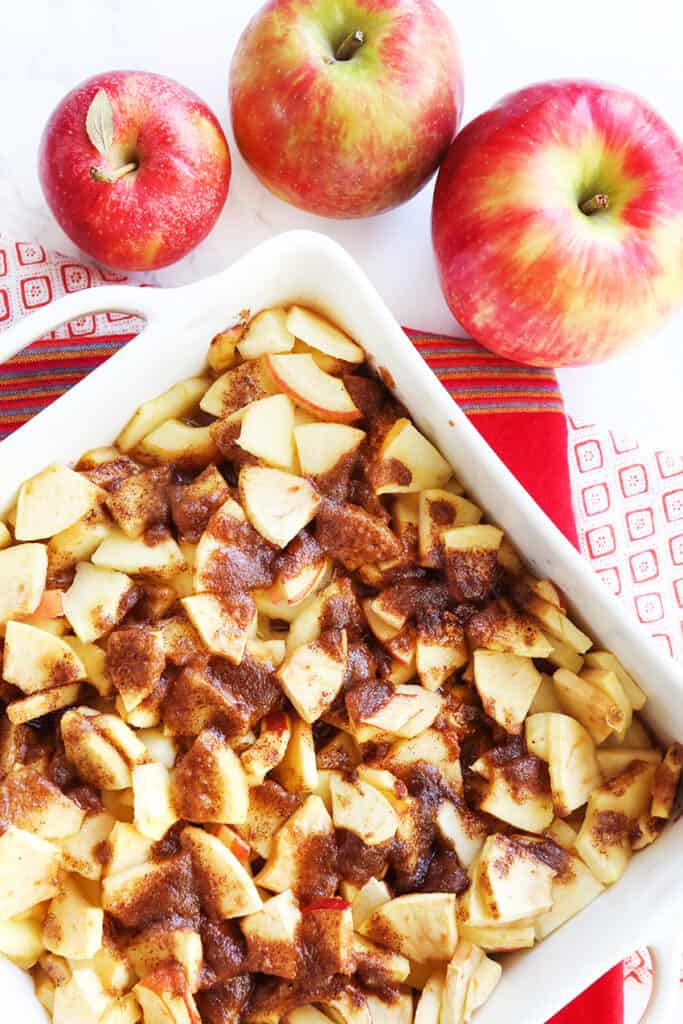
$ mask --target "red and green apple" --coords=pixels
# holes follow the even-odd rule
[[[637,95],[589,81],[559,81],[535,84],[510,95],[466,126],[454,141],[439,172],[433,204],[433,240],[444,296],[457,321],[483,345],[515,361],[542,366],[578,365],[605,360],[657,326],[683,299],[683,145],[663,119]]]
[[[458,46],[449,20],[432,0],[270,0],[257,13],[241,37],[231,66],[230,91],[233,128],[242,155],[263,184],[279,197],[312,213],[335,218],[365,217],[392,208],[413,196],[437,169],[458,126],[462,108],[463,76]]]
[[[38,173],[46,200],[62,229],[79,248],[102,264],[121,270],[153,270],[173,263],[189,252],[212,230],[228,195],[231,167],[228,146],[222,128],[209,108],[189,89],[166,77],[144,72],[114,71],[89,78],[64,97],[52,114],[41,138]]]

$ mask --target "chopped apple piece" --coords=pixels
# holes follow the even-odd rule
[[[102,945],[104,915],[102,909],[94,906],[84,897],[75,882],[68,878],[63,878],[60,884],[60,892],[52,899],[44,925],[43,937],[46,948],[54,954],[77,960],[85,960],[94,956]]]
[[[136,766],[132,773],[132,784],[134,796],[134,822],[137,829],[142,835],[159,841],[179,818],[173,806],[171,780],[168,769],[162,764],[152,763]]]
[[[100,1024],[105,1012],[113,1005],[113,998],[106,993],[100,980],[93,969],[81,966],[74,968],[70,979],[63,985],[57,986],[54,996],[53,1024]]]
[[[106,495],[106,505],[120,529],[131,539],[138,539],[148,528],[166,522],[168,511],[167,489],[171,481],[170,468],[164,466],[133,474],[123,480],[115,491]]]
[[[20,489],[17,504],[17,516],[14,532],[17,541],[33,541],[48,538],[71,526],[98,506],[103,496],[101,491],[83,475],[65,466],[51,465],[23,483]]]
[[[496,961],[484,956],[472,976],[467,992],[464,1011],[464,1021],[469,1022],[473,1014],[486,1003],[497,986],[502,976],[502,966]]]
[[[445,974],[443,970],[438,970],[430,975],[423,988],[415,1009],[414,1024],[440,1024],[445,982]]]
[[[544,673],[541,673],[539,686],[527,713],[530,716],[546,712],[553,712],[562,713],[563,709],[557,697],[552,678]]]
[[[436,823],[437,832],[445,843],[454,849],[460,862],[464,867],[468,868],[473,864],[480,852],[487,834],[481,817],[468,809],[463,801],[457,804],[450,801],[444,801],[437,810]]]
[[[171,929],[162,925],[152,925],[134,937],[126,948],[126,954],[134,971],[141,978],[153,972],[162,964],[168,961],[174,961],[183,967],[191,991],[195,992],[199,986],[203,957],[202,941],[198,932],[187,926],[175,926]]]
[[[490,767],[486,776],[488,782],[479,801],[479,809],[515,827],[531,833],[541,834],[552,822],[554,814],[553,801],[547,777],[547,769],[534,756],[528,756],[508,765]],[[475,770],[479,762],[475,762],[471,770]]]
[[[345,424],[337,423],[318,422],[306,424],[295,427],[294,434],[301,472],[307,476],[322,476],[340,471],[345,464],[351,460],[365,437],[365,432]]]
[[[360,778],[355,780],[347,779],[340,773],[334,772],[330,781],[333,820],[336,828],[342,828],[355,833],[367,846],[374,846],[387,841],[395,835],[398,825],[398,817],[390,801],[376,788]]]
[[[74,580],[71,586],[63,595],[63,606],[65,615],[78,638],[85,643],[92,642],[111,630],[127,612],[131,598],[135,593],[135,586],[130,578],[124,574],[83,562],[78,564]]]
[[[625,771],[634,761],[639,761],[659,765],[663,759],[659,750],[645,749],[641,750],[622,747],[614,748],[601,748],[596,751],[597,760],[604,779],[608,781]]]
[[[269,353],[274,354],[290,352],[294,346],[295,338],[288,324],[288,314],[286,310],[280,307],[265,310],[255,315],[249,322],[237,346],[239,352],[243,359],[250,360]]]
[[[330,643],[317,640],[299,646],[287,656],[277,672],[277,677],[285,693],[303,720],[309,724],[315,722],[330,706],[342,688],[346,670],[348,650],[346,630],[330,634]]]
[[[108,876],[119,874],[133,867],[139,867],[150,859],[154,841],[140,833],[132,824],[118,821],[113,827],[107,840],[107,859],[104,873]]]
[[[549,641],[530,617],[513,611],[501,603],[494,603],[472,616],[466,624],[466,633],[471,649],[481,648],[535,658],[544,658],[549,656],[553,648]]]
[[[632,849],[630,835],[643,815],[649,810],[653,780],[657,766],[635,761],[624,772],[593,791],[590,796],[584,821],[576,841],[576,851],[598,881],[610,886],[621,877],[631,857]]]
[[[193,426],[177,419],[168,419],[144,438],[139,444],[137,451],[141,460],[154,460],[161,463],[172,463],[184,469],[203,469],[215,461],[219,453],[210,426]]]
[[[108,1008],[100,1019],[99,1024],[139,1024],[143,1019],[142,1009],[134,993],[129,992],[117,1000]]]
[[[484,954],[480,948],[461,938],[458,943],[454,954],[447,967],[440,1024],[465,1024],[465,1011],[469,989],[476,973],[483,961]]]
[[[182,552],[173,537],[167,532],[155,536],[153,543],[149,543],[144,539],[132,539],[120,531],[113,530],[92,555],[93,565],[125,573],[157,576],[163,578],[170,578],[183,571],[187,568]]]
[[[667,819],[671,816],[675,802],[683,768],[683,745],[674,742],[668,749],[662,762],[658,765],[654,778],[652,797],[651,817],[659,819]]]
[[[126,453],[130,451],[159,426],[169,419],[185,417],[198,403],[209,385],[208,379],[200,377],[180,381],[159,396],[144,403],[139,407],[116,439],[116,444],[120,451]]]
[[[360,927],[361,934],[419,964],[450,959],[454,953],[457,942],[455,895],[448,893],[412,893],[391,900],[376,909]]]
[[[42,544],[32,543],[17,545],[0,551],[0,623],[14,616],[32,614],[38,606],[44,593],[48,563],[46,546]]]
[[[35,965],[45,949],[43,944],[41,923],[37,920],[25,919],[5,921],[0,922],[0,954],[9,960],[21,969],[28,971]]]
[[[85,678],[91,686],[95,688],[101,697],[108,697],[112,691],[112,684],[105,672],[106,655],[102,648],[93,643],[85,643],[74,636],[65,636],[64,641],[72,650],[85,669]]]
[[[176,769],[174,777],[174,803],[181,818],[201,823],[241,824],[247,820],[249,805],[249,791],[248,782],[240,759],[220,733],[211,729],[205,729],[199,735]]]
[[[315,747],[311,725],[303,721],[298,716],[291,721],[291,731],[286,753],[275,770],[274,776],[284,787],[288,792],[298,794],[307,794],[315,791],[318,783],[318,772]]]
[[[28,624],[11,621],[7,623],[3,656],[3,679],[16,686],[26,695],[82,680],[86,677],[85,667],[69,645],[60,638]]]
[[[380,448],[374,470],[376,482],[375,489],[377,494],[409,492],[418,492],[428,489],[441,488],[451,475],[452,471],[450,466],[437,450],[416,428],[408,419],[402,418],[396,421],[386,435]]]
[[[239,480],[240,496],[249,519],[256,530],[271,543],[282,549],[315,517],[321,498],[308,481],[295,475],[266,467],[247,466],[242,469]]]
[[[200,593],[181,599],[183,607],[207,649],[214,654],[224,657],[234,664],[239,665],[243,659],[247,643],[256,619],[256,609],[252,599],[247,595],[231,601],[216,594]]]
[[[552,894],[553,908],[535,919],[534,927],[537,940],[542,940],[578,913],[604,891],[603,885],[597,880],[579,857],[567,855],[567,864],[553,881]]]
[[[610,670],[589,667],[582,670],[580,677],[596,687],[610,699],[615,704],[622,714],[622,724],[619,729],[615,730],[619,736],[624,737],[631,725],[633,712],[633,708],[616,673]]]
[[[80,692],[80,685],[76,683],[58,686],[48,690],[38,692],[23,699],[13,701],[6,706],[6,716],[12,724],[19,725],[39,719],[53,712],[58,711],[77,702]]]
[[[237,831],[242,839],[251,847],[255,854],[267,860],[271,854],[274,837],[280,828],[301,805],[301,799],[289,793],[271,779],[260,785],[248,787],[248,814],[244,823],[236,826]]]
[[[445,532],[452,528],[479,524],[483,512],[476,505],[464,498],[441,489],[429,489],[421,492],[419,496],[419,512],[418,516],[419,534],[419,548],[421,565],[438,569],[442,564],[442,537]]]
[[[567,644],[556,637],[546,634],[547,642],[552,645],[552,649],[547,656],[547,659],[550,663],[558,668],[564,668],[576,674],[580,673],[583,667],[585,659]]]
[[[547,715],[547,750],[551,784],[556,813],[563,818],[584,804],[592,792],[603,780],[597,760],[595,748],[589,732],[570,716],[552,713]]]
[[[106,731],[107,720],[114,716],[100,715],[86,707],[68,711],[61,719],[61,733],[67,757],[77,769],[82,778],[101,789],[118,790],[129,788],[131,784],[131,767],[129,759],[119,748],[118,744]],[[124,729],[129,728],[120,722]]]
[[[472,885],[476,890],[484,915],[480,918],[472,917],[469,923],[485,925],[489,923],[515,924],[550,910],[552,906],[552,884],[556,871],[532,854],[526,846],[500,833],[488,836],[476,865]]]
[[[626,671],[618,660],[613,654],[603,651],[591,651],[586,654],[585,662],[587,667],[603,669],[616,673],[619,680],[634,710],[639,710],[646,704],[646,696],[642,690],[635,681]]]
[[[306,871],[307,866],[298,862],[306,856],[305,851],[307,845],[312,840],[317,844],[333,841],[334,835],[333,823],[320,797],[312,793],[305,801],[286,821],[272,839],[271,851],[264,866],[256,878],[257,885],[275,892],[283,892],[290,888],[298,892],[300,871]]]
[[[236,443],[243,449],[269,465],[283,470],[292,471],[296,468],[294,437],[294,408],[292,402],[286,395],[278,394],[252,402],[245,410],[241,423],[241,430]]]
[[[105,663],[105,667],[107,675],[121,699],[125,711],[129,713],[142,704],[153,692],[158,684],[166,663],[166,657],[162,635],[156,630],[132,626],[131,628],[115,630],[108,639]]]
[[[302,917],[297,898],[288,890],[266,900],[260,910],[241,919],[240,926],[247,941],[248,969],[295,980],[300,965]]]
[[[167,962],[157,967],[153,972],[142,979],[133,990],[143,1011],[145,1024],[200,1024],[201,1020],[183,967],[179,963]]]
[[[241,754],[241,762],[249,784],[258,784],[262,782],[267,774],[281,762],[287,750],[291,734],[290,718],[284,711],[273,711],[261,720],[261,731],[258,739]]]
[[[214,382],[204,395],[200,403],[200,408],[205,412],[223,419],[247,406],[252,402],[268,397],[278,390],[264,358],[259,358],[246,361],[225,373]]]
[[[97,548],[112,530],[112,523],[104,510],[99,507],[93,509],[84,517],[71,526],[50,538],[47,545],[48,567],[50,576],[55,578],[71,569],[79,562],[88,560]]]
[[[298,306],[292,306],[287,315],[287,328],[291,335],[304,342],[309,346],[334,358],[352,364],[361,364],[365,359],[363,350],[344,333],[324,318],[308,309]]]
[[[537,618],[552,636],[556,637],[579,654],[584,655],[592,645],[592,640],[572,623],[556,605],[532,593],[526,605],[526,610]]]
[[[609,695],[596,685],[564,669],[557,669],[553,676],[556,693],[564,711],[578,720],[590,733],[595,743],[600,744],[613,732],[624,734],[624,713]]]
[[[382,762],[387,769],[400,777],[404,770],[414,765],[424,764],[432,766],[437,769],[454,793],[461,793],[463,784],[459,744],[454,732],[429,728],[412,738],[398,740],[392,744]]]
[[[522,731],[524,721],[541,682],[541,677],[531,658],[494,651],[476,650],[474,654],[474,681],[486,713],[508,732],[517,735]]]
[[[475,926],[460,920],[458,927],[460,937],[474,943],[487,952],[500,953],[512,952],[524,949],[532,948],[535,942],[535,933],[533,925],[518,924],[495,926]]]
[[[267,369],[279,387],[299,405],[326,421],[345,423],[352,422],[361,416],[343,382],[320,368],[311,354],[300,354],[270,355],[265,357]]]
[[[211,340],[207,354],[207,360],[211,368],[215,373],[220,374],[234,365],[237,357],[236,348],[244,333],[245,327],[244,322],[239,322],[215,335]]]
[[[363,712],[359,721],[381,731],[406,738],[412,738],[430,727],[440,712],[442,704],[441,698],[437,693],[432,693],[417,685],[403,684],[394,688],[393,692],[385,703],[378,707]]]
[[[0,785],[0,803],[5,821],[47,840],[56,840],[77,834],[82,825],[86,813],[53,783],[30,766],[15,765],[12,771],[8,772]]]
[[[28,832],[10,825],[0,837],[0,920],[5,921],[56,895],[59,889],[59,876],[60,858],[58,849],[50,843]]]
[[[93,811],[87,815],[79,832],[65,839],[59,840],[59,845],[61,850],[63,867],[78,874],[87,879],[95,881],[101,877],[103,868],[101,861],[97,855],[97,848],[107,840],[115,823],[115,819],[107,811]]]
[[[441,537],[445,570],[450,593],[456,601],[482,601],[487,597],[495,581],[498,570],[497,553],[503,535],[502,531],[491,525],[479,524],[475,525],[455,527],[444,532]]]
[[[386,883],[372,876],[362,887],[352,901],[352,913],[354,928],[359,931],[363,923],[380,907],[391,900],[391,894]]]
[[[183,848],[191,853],[194,873],[198,886],[202,903],[210,914],[224,918],[241,917],[255,912],[261,908],[262,902],[250,874],[235,855],[217,838],[198,828],[188,827],[182,831],[181,841]]]

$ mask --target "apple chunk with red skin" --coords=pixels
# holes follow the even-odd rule
[[[231,66],[230,95],[233,130],[242,155],[263,184],[279,197],[306,210],[324,216],[341,218],[369,216],[396,206],[413,196],[433,174],[457,128],[462,110],[463,80],[459,49],[448,19],[433,0],[309,0],[303,5],[284,0],[270,0],[251,21],[239,41]]]
[[[361,417],[361,412],[355,405],[343,382],[339,379],[321,369],[310,353],[300,354],[269,355],[265,357],[265,364],[270,374],[280,388],[298,404],[324,420],[343,423],[351,422]]]
[[[508,358],[542,367],[593,363],[607,358],[659,324],[683,299],[683,145],[663,120],[642,100],[625,90],[580,80],[542,82],[509,95],[468,125],[455,139],[439,173],[433,204],[433,239],[444,296],[458,322],[479,342]]]
[[[173,263],[191,251],[213,228],[227,197],[231,171],[230,156],[225,136],[214,114],[191,90],[169,78],[145,72],[113,71],[87,79],[64,97],[52,114],[42,136],[39,157],[39,175],[45,198],[60,226],[78,247],[105,265],[123,270],[153,270]]]

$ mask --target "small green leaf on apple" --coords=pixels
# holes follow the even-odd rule
[[[92,144],[102,156],[106,156],[113,143],[114,129],[114,115],[112,105],[106,90],[100,88],[95,94],[86,114],[86,132]]]

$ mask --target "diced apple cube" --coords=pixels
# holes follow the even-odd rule
[[[185,560],[177,543],[169,533],[156,536],[153,543],[149,543],[143,538],[134,539],[126,536],[122,531],[112,531],[92,555],[93,565],[124,573],[155,576],[164,579],[172,577],[186,569]]]
[[[314,740],[311,725],[296,716],[291,723],[291,731],[288,746],[283,758],[275,770],[274,775],[289,793],[304,794],[314,792],[318,782],[318,772]]]
[[[617,747],[613,748],[603,748],[596,750],[596,755],[599,766],[605,781],[615,777],[623,772],[635,761],[641,761],[657,765],[661,764],[662,758],[660,751],[649,749],[637,750],[639,749]]]
[[[44,925],[43,936],[45,947],[54,954],[76,960],[85,960],[93,958],[102,945],[104,915],[101,908],[93,906],[84,896],[74,881],[64,876],[60,883],[60,892],[52,899]]]
[[[532,855],[526,847],[501,834],[494,834],[487,838],[475,869],[473,883],[484,911],[483,919],[470,918],[470,924],[485,924],[489,923],[514,924],[548,911],[552,906],[552,882],[557,872]]]
[[[240,496],[250,522],[260,534],[277,547],[283,548],[315,517],[321,498],[307,479],[267,467],[247,466],[242,469],[239,479]]]
[[[85,667],[69,645],[60,638],[28,624],[12,621],[7,623],[3,656],[3,679],[16,686],[28,695],[39,691],[85,679],[86,675]]]
[[[152,763],[136,766],[132,773],[132,782],[134,797],[134,822],[137,829],[143,836],[159,841],[179,818],[173,805],[171,779],[168,769],[162,764]]]
[[[419,512],[418,516],[420,561],[422,565],[438,569],[442,564],[442,535],[451,528],[479,524],[483,512],[476,505],[464,498],[441,489],[429,489],[421,492],[419,496]]]
[[[0,787],[0,799],[5,819],[17,827],[47,840],[57,840],[77,834],[82,824],[86,813],[72,800],[63,794],[59,788],[32,767],[17,765],[5,777]]]
[[[106,505],[118,526],[126,536],[134,539],[138,538],[150,527],[165,523],[168,513],[168,501],[167,492],[171,479],[170,469],[166,465],[130,475],[122,481],[116,490],[106,496]]]
[[[332,638],[335,643],[325,643],[321,640],[316,640],[298,647],[288,655],[277,671],[277,677],[285,693],[303,720],[309,724],[315,722],[331,705],[342,687],[346,670],[348,650],[346,631],[342,630]]]
[[[541,682],[541,677],[531,658],[494,651],[476,650],[474,654],[474,681],[486,712],[492,718],[508,732],[516,735],[520,733],[523,727],[523,723]]]
[[[140,406],[116,439],[116,446],[123,452],[130,452],[141,441],[169,418],[179,418],[187,415],[198,403],[209,385],[208,379],[201,377],[195,377],[178,382],[158,397],[147,401]]]
[[[17,725],[37,720],[53,712],[58,711],[77,702],[80,692],[80,684],[68,684],[33,694],[23,699],[13,701],[6,706],[6,715],[10,722]]]
[[[192,426],[177,419],[168,419],[149,434],[140,442],[138,450],[141,458],[167,464],[174,464],[183,469],[202,469],[216,461],[219,454],[210,426]]]
[[[298,354],[269,355],[264,357],[268,371],[279,387],[300,406],[326,421],[348,423],[360,418],[361,413],[354,403],[343,382],[336,377],[320,368],[311,354],[307,353]]]
[[[0,837],[0,920],[4,921],[14,917],[41,902],[55,896],[59,888],[59,876],[60,858],[58,849],[50,843],[30,833],[10,825]]]
[[[63,594],[63,604],[64,612],[75,634],[84,643],[92,642],[111,630],[123,617],[128,609],[130,597],[135,592],[135,586],[130,578],[123,573],[82,562],[77,567],[74,580],[70,588]]]
[[[473,979],[483,960],[483,950],[464,939],[459,940],[453,957],[447,966],[441,1013],[440,1024],[465,1024],[465,1012],[468,993]]]
[[[624,712],[603,689],[565,669],[559,669],[552,675],[557,697],[565,712],[578,720],[588,730],[596,744],[600,744],[613,732],[624,735]]]
[[[224,918],[242,917],[261,909],[262,901],[250,874],[235,855],[217,838],[198,828],[188,827],[182,831],[181,841],[183,848],[191,854],[193,867],[202,903],[208,913]]]
[[[394,837],[398,826],[398,817],[391,803],[378,789],[361,779],[347,779],[340,773],[334,772],[331,779],[332,817],[336,828],[343,828],[356,834],[368,846],[378,845]]]
[[[247,941],[248,969],[295,980],[301,964],[302,918],[297,899],[289,889],[266,900],[260,910],[241,919],[240,926]]]
[[[17,504],[17,517],[14,530],[16,541],[32,541],[46,539],[71,526],[99,504],[103,496],[101,491],[83,475],[61,465],[51,465],[23,483],[20,489]]]
[[[274,711],[262,719],[260,737],[242,753],[240,759],[248,780],[249,784],[257,784],[262,782],[267,774],[280,763],[285,756],[291,735],[290,718],[284,711]]]
[[[377,494],[409,492],[420,492],[424,490],[442,487],[451,475],[452,469],[437,450],[416,428],[409,419],[401,418],[396,421],[386,435],[380,448],[374,470],[377,482],[375,488]]]
[[[134,971],[141,978],[152,973],[162,964],[168,961],[179,963],[184,968],[190,991],[196,992],[199,984],[203,958],[202,940],[198,932],[187,926],[174,927],[170,929],[162,924],[150,926],[136,936],[127,945],[126,954]]]
[[[294,437],[294,407],[291,400],[285,395],[280,394],[267,397],[251,403],[245,410],[241,423],[241,430],[236,443],[243,449],[268,465],[291,472],[296,469]]]
[[[28,971],[35,965],[45,949],[42,936],[42,927],[40,922],[31,919],[0,921],[0,954],[22,969]]]
[[[537,618],[552,636],[556,637],[579,654],[584,655],[592,645],[592,640],[572,623],[556,605],[532,593],[526,605],[526,610]]]
[[[143,1011],[145,1024],[198,1024],[201,1020],[182,965],[170,962],[158,966],[155,971],[143,978],[135,987],[133,991]]]
[[[174,803],[180,817],[199,823],[241,824],[247,820],[249,809],[249,784],[239,757],[219,732],[207,728],[200,733],[175,770],[173,785]]]
[[[248,360],[257,358],[262,355],[269,353],[274,354],[288,352],[294,347],[295,337],[288,327],[288,315],[285,309],[278,307],[264,310],[254,316],[249,322],[242,336],[237,345],[238,350],[243,359]]]
[[[216,380],[202,397],[200,407],[203,411],[220,418],[225,418],[253,402],[274,394],[278,389],[267,367],[265,359],[259,358],[248,360],[229,370]]]
[[[567,867],[553,881],[552,893],[553,907],[548,911],[535,919],[534,926],[537,940],[542,940],[578,913],[604,891],[603,885],[597,880],[579,857],[569,856]]]
[[[412,961],[423,963],[450,959],[455,951],[457,940],[455,895],[448,893],[413,893],[392,899],[378,908],[360,927],[361,934],[401,954]]]
[[[301,807],[289,817],[272,838],[271,850],[266,862],[256,879],[258,885],[271,891],[282,892],[288,889],[298,892],[300,870],[299,859],[306,854],[302,850],[313,837],[319,842],[327,839],[332,840],[334,836],[333,824],[322,800],[316,795],[309,795]]]
[[[591,651],[586,654],[585,662],[587,667],[604,669],[615,672],[633,708],[638,711],[645,705],[647,698],[642,690],[613,654],[603,651]]]
[[[215,654],[226,658],[234,664],[240,664],[245,653],[247,641],[255,622],[256,609],[251,598],[246,594],[240,600],[229,601],[216,594],[202,593],[183,598],[181,602],[188,616],[208,650]]]
[[[363,350],[345,334],[323,317],[306,308],[296,305],[291,307],[287,315],[287,328],[291,335],[304,342],[312,348],[350,364],[361,364],[365,357]]]
[[[299,425],[293,430],[301,472],[307,476],[317,477],[338,471],[351,459],[366,436],[365,432],[346,424],[320,422]]]
[[[438,970],[430,975],[423,988],[415,1009],[414,1024],[440,1024],[442,1006],[445,984],[445,971]]]
[[[32,614],[38,606],[44,593],[48,563],[46,546],[42,544],[33,543],[17,545],[0,550],[0,623],[14,616]]]
[[[106,1011],[113,1003],[112,997],[106,993],[100,980],[91,968],[78,967],[73,970],[71,978],[66,984],[58,987],[55,992],[53,1024],[98,1024]]]

